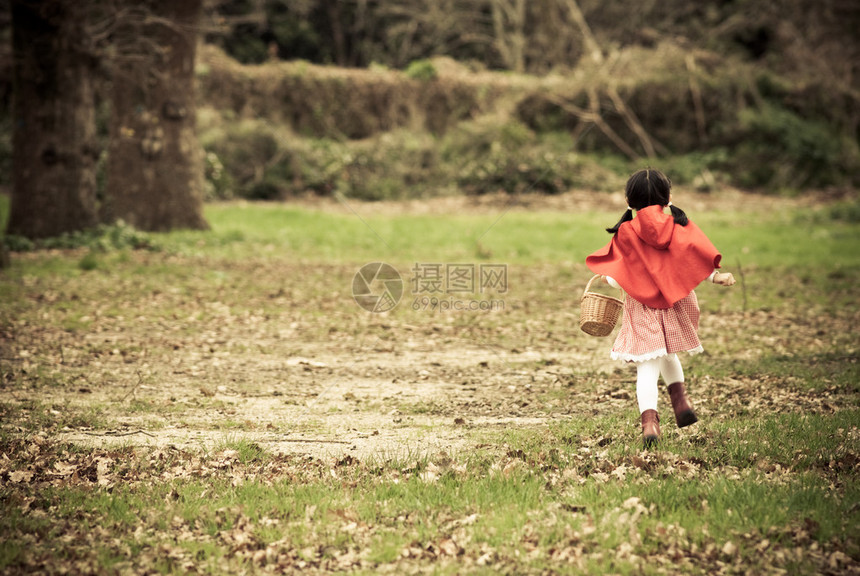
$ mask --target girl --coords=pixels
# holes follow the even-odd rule
[[[622,325],[611,352],[611,358],[637,364],[637,394],[645,447],[653,445],[660,438],[659,417],[657,409],[659,375],[666,382],[678,427],[686,427],[698,421],[684,390],[684,374],[676,352],[685,351],[694,354],[703,351],[698,336],[699,308],[694,288],[705,279],[724,286],[735,284],[732,273],[719,273],[721,255],[701,230],[689,220],[683,211],[671,203],[671,181],[658,170],[644,169],[632,174],[626,185],[627,210],[617,224],[606,230],[614,235],[607,245],[587,257],[586,264],[594,273],[604,275],[609,284],[626,292]],[[668,205],[672,215],[663,213]]]

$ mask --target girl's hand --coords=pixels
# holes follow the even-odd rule
[[[715,283],[724,286],[730,286],[735,285],[736,281],[731,273],[718,273],[714,276],[713,281]]]

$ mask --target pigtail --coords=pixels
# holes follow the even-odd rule
[[[626,211],[616,225],[611,228],[607,228],[606,230],[608,233],[615,234],[623,223],[629,221],[633,220],[633,213],[632,209],[628,206]]]
[[[614,227],[605,229],[615,235],[623,223],[633,219],[633,209],[640,210],[652,206],[669,207],[675,223],[681,226],[686,226],[689,221],[684,211],[673,205],[670,199],[671,180],[660,171],[649,168],[645,168],[638,171],[629,178],[625,187],[625,197],[628,204],[627,209],[621,219]]]
[[[681,226],[686,226],[688,223],[688,218],[683,210],[675,206],[671,202],[668,204],[675,223]]]

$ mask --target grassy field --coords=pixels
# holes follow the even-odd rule
[[[699,424],[676,430],[666,394],[661,397],[663,439],[657,449],[642,451],[632,369],[607,360],[611,339],[590,338],[577,329],[579,295],[590,276],[582,260],[606,241],[620,210],[577,197],[567,204],[521,205],[452,199],[400,205],[335,202],[320,205],[212,204],[206,210],[212,231],[146,235],[118,226],[67,242],[74,247],[15,252],[0,282],[0,573],[336,573],[859,574],[860,570],[860,428],[857,322],[860,318],[860,233],[856,205],[770,201],[738,196],[722,202],[718,195],[676,200],[724,252],[724,266],[740,280],[733,289],[704,285],[697,291],[703,311],[701,334],[706,354],[682,358]],[[420,265],[505,265],[508,286],[445,294],[434,308],[411,285]],[[375,314],[360,309],[352,297],[353,276],[363,263],[390,263],[404,279],[403,299],[393,311]],[[442,310],[442,302],[499,302],[493,310]]]

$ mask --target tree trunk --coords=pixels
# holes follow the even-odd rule
[[[97,223],[96,192],[96,165],[97,155],[93,81],[93,59],[84,49],[85,32],[82,3],[78,0],[12,0],[12,15],[14,67],[13,139],[13,185],[8,233],[33,238],[44,238],[91,227]]]
[[[526,67],[525,62],[526,36],[525,31],[527,11],[527,6],[525,0],[493,0],[491,5],[495,37],[494,45],[508,68],[514,72],[523,73]]]
[[[115,70],[106,202],[102,208],[105,221],[123,220],[141,230],[164,231],[180,228],[207,229],[208,225],[203,217],[203,178],[202,159],[195,128],[194,70],[198,23],[202,0],[151,0],[145,3],[150,12],[133,26],[139,33],[126,36],[132,44],[119,47]],[[133,6],[140,7],[141,3],[132,1]],[[122,57],[130,53],[138,58]],[[141,59],[145,65],[136,64]]]
[[[341,21],[341,12],[337,0],[329,0],[324,3],[328,15],[332,33],[332,38],[334,46],[335,62],[338,66],[348,66],[348,60],[345,35],[343,25]]]

